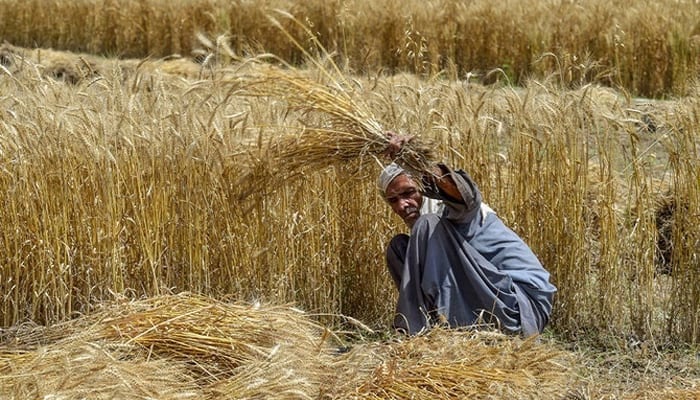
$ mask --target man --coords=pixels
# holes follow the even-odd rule
[[[549,320],[555,288],[549,281],[549,275],[531,250],[482,200],[481,194],[473,180],[463,170],[454,171],[439,163],[433,175],[421,177],[422,187],[399,165],[392,163],[382,171],[377,183],[383,196],[395,213],[401,217],[411,230],[410,235],[399,234],[391,240],[386,253],[388,268],[399,291],[395,328],[413,335],[436,324],[446,323],[453,327],[484,323],[495,324],[504,331],[529,336],[541,333]],[[389,145],[385,154],[393,160],[410,138],[388,132]],[[443,201],[444,209],[440,214],[421,212],[425,196]]]

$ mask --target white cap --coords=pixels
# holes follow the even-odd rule
[[[406,171],[396,163],[392,162],[383,169],[379,176],[377,181],[377,185],[382,194],[386,193],[386,191],[391,182],[399,175]]]

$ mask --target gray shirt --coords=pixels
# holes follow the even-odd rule
[[[451,199],[433,184],[424,181],[424,196],[441,200],[445,207],[440,214],[424,214],[418,219],[404,245],[397,247],[393,240],[387,252],[387,260],[399,287],[399,301],[394,325],[412,334],[431,326],[431,315],[438,315],[452,326],[462,326],[476,324],[486,313],[506,331],[519,332],[527,336],[540,332],[548,322],[556,289],[549,281],[549,274],[531,250],[518,235],[506,226],[490,208],[483,203],[480,191],[465,171],[451,171],[463,199]]]

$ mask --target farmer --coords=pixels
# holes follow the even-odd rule
[[[540,333],[548,322],[556,289],[549,281],[549,275],[531,250],[482,200],[481,194],[472,179],[464,171],[451,169],[442,163],[435,166],[434,174],[421,177],[424,189],[421,190],[412,176],[396,163],[391,163],[379,174],[378,185],[381,193],[392,209],[411,229],[410,235],[399,234],[392,238],[386,250],[388,268],[399,292],[394,328],[409,334],[414,334],[438,324],[448,324],[452,327],[469,326],[485,323],[494,324],[505,332],[530,336]],[[387,132],[389,142],[385,155],[392,160],[411,137]],[[444,208],[440,214],[420,212],[426,197],[442,200]]]

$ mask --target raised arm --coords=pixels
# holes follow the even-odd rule
[[[467,204],[453,177],[453,172],[445,164],[436,164],[430,174],[422,177],[422,182],[425,189],[426,195],[457,203]]]
[[[476,184],[466,172],[461,170],[453,170],[444,164],[439,163],[434,166],[433,170],[421,177],[424,196],[442,200],[450,210],[447,217],[458,221],[473,218],[477,209],[481,206],[482,199],[481,194]],[[390,131],[386,133],[388,142],[384,155],[391,160],[395,159],[405,143],[409,142],[414,136],[398,134]]]

